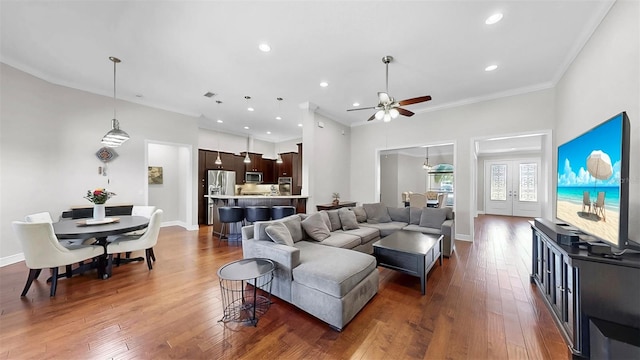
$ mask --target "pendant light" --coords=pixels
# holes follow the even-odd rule
[[[431,165],[429,164],[428,151],[428,147],[426,147],[426,152],[425,161],[422,166],[423,169],[425,170],[429,170],[431,169]]]
[[[101,143],[108,147],[117,147],[121,145],[125,142],[130,138],[128,134],[119,128],[119,123],[116,117],[116,64],[121,62],[121,60],[115,57],[108,57],[113,62],[114,66],[114,88],[113,92],[114,106],[114,116],[112,120],[112,128],[102,139]]]
[[[215,161],[214,162],[215,165],[222,165],[222,160],[221,162],[219,147],[220,149],[220,133],[218,133],[218,146],[217,157]],[[218,105],[223,102],[219,100],[216,100],[216,102]]]
[[[249,156],[249,147],[250,137],[248,137],[247,140],[247,150],[246,155],[243,161],[246,164],[250,164],[251,162],[251,160]]]
[[[280,153],[278,151],[277,156],[276,163],[278,164],[282,164],[283,162],[283,160]],[[278,148],[277,150],[279,150],[279,145]]]

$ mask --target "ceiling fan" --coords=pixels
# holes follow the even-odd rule
[[[389,95],[388,90],[388,64],[393,61],[393,56],[383,56],[382,61],[386,66],[386,92],[378,92],[379,103],[377,106],[360,108],[349,109],[346,111],[354,111],[370,109],[374,109],[378,111],[366,121],[370,121],[375,119],[380,120],[382,119],[384,122],[388,122],[396,118],[400,115],[409,117],[414,115],[414,113],[408,110],[401,108],[400,106],[410,105],[431,100],[431,96],[423,96],[404,100],[396,102],[394,98]]]

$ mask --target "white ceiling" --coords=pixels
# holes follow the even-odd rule
[[[535,90],[553,86],[593,32],[612,4],[612,0],[584,1],[182,1],[3,1],[0,6],[1,61],[51,82],[109,96],[113,93],[113,65],[107,57],[119,57],[117,88],[117,98],[200,117],[200,127],[240,134],[250,134],[262,140],[279,141],[301,137],[299,105],[308,101],[319,106],[319,113],[350,126],[364,123],[373,111],[345,112],[356,101],[365,107],[377,104],[377,93],[385,88],[385,67],[381,60],[385,54],[396,57],[389,67],[389,93],[398,100],[426,95],[432,95],[433,101],[405,107],[417,113],[444,107]],[[495,25],[485,25],[484,20],[496,11],[504,12],[504,19]],[[260,42],[268,42],[273,50],[266,54],[257,49]],[[495,72],[485,72],[484,68],[492,63],[500,66]],[[257,110],[248,113],[245,95],[251,96],[250,105]],[[202,96],[208,91],[219,94],[211,99]],[[120,117],[121,127],[126,130],[126,118]],[[320,81],[328,81],[329,87],[320,88]],[[412,121],[402,116],[394,121]]]

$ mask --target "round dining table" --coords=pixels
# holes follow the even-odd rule
[[[104,247],[105,251],[105,255],[100,258],[97,265],[98,271],[98,276],[104,279],[108,278],[110,275],[108,270],[106,257],[107,237],[127,233],[133,231],[140,230],[148,227],[150,219],[142,216],[119,215],[106,219],[113,219],[114,221],[102,224],[93,224],[86,222],[93,219],[78,219],[62,220],[53,224],[54,232],[59,239],[86,239],[95,238],[97,241],[96,245],[100,245]],[[126,259],[132,261],[145,260],[142,258]],[[81,272],[85,269],[79,269]]]
[[[87,225],[87,221],[92,219],[77,219],[63,220],[52,224],[56,235],[60,239],[83,239],[96,238],[101,245],[106,245],[106,237],[121,234],[146,228],[149,223],[149,218],[139,216],[119,215],[111,218],[118,220],[113,222],[104,224],[93,224]]]

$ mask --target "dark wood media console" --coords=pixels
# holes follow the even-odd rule
[[[590,254],[576,244],[572,246],[561,245],[549,235],[549,229],[538,229],[532,221],[532,262],[531,281],[536,284],[575,357],[618,358],[640,358],[640,253],[625,253],[616,259]]]

